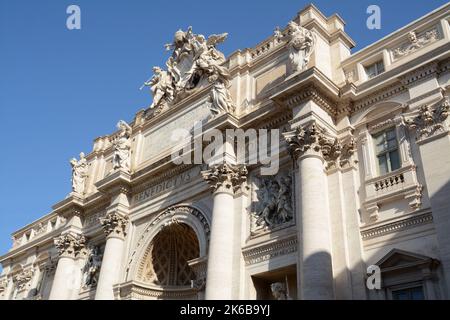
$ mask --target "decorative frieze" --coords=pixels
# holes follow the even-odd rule
[[[433,106],[425,105],[421,106],[417,115],[409,118],[405,118],[405,123],[407,127],[416,131],[417,135],[417,140],[421,140],[432,136],[435,134],[446,130],[445,121],[449,117],[450,104],[447,97],[441,101]]]
[[[101,223],[104,229],[106,236],[117,236],[122,237],[126,235],[125,230],[129,220],[128,216],[125,216],[115,212],[111,212],[113,213],[108,213],[105,217],[100,219],[100,223]]]
[[[263,262],[279,256],[287,255],[293,253],[297,251],[297,236],[292,236],[286,238],[277,240],[272,242],[246,248],[243,248],[243,254],[244,260],[246,265],[250,265]]]
[[[247,180],[247,175],[248,173],[246,167],[241,165],[232,165],[226,163],[212,166],[209,170],[202,171],[201,173],[205,181],[209,183],[214,192],[223,192],[221,191],[233,192],[237,191]]]
[[[412,31],[408,33],[408,42],[404,43],[397,47],[392,50],[392,55],[394,60],[397,60],[411,54],[420,49],[440,39],[441,38],[440,33],[437,27],[434,27],[433,29],[420,33],[415,32],[417,31]]]
[[[54,243],[57,250],[60,256],[65,256],[75,258],[81,251],[81,250],[85,248],[86,238],[82,235],[71,233],[67,233],[59,236],[54,239]]]

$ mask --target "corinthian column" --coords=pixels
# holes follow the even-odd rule
[[[111,212],[104,218],[100,220],[106,234],[106,241],[99,278],[96,291],[95,300],[114,300],[113,285],[119,281],[120,271],[124,247],[125,234],[125,230],[128,223],[128,217],[117,212]]]
[[[313,123],[309,125],[284,134],[292,155],[297,162],[298,167],[299,197],[299,205],[296,210],[298,237],[298,250],[297,279],[300,299],[334,299],[331,248],[331,231],[329,221],[329,212],[327,198],[327,185],[324,167],[325,158],[339,149],[335,140],[327,138],[323,129]]]
[[[50,295],[49,300],[67,300],[71,299],[73,290],[79,288],[80,272],[75,262],[76,258],[85,245],[85,237],[79,234],[69,232],[54,239],[55,245],[59,253],[59,257]]]
[[[245,167],[226,164],[220,164],[209,167],[210,169],[202,172],[202,176],[211,186],[213,190],[213,206],[211,230],[207,268],[207,273],[205,299],[210,300],[228,300],[233,299],[232,293],[233,273],[233,261],[235,233],[240,230],[234,230],[235,213],[234,206],[234,192],[237,191],[246,180],[247,171]]]

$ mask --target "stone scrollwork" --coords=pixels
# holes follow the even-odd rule
[[[311,31],[301,26],[292,20],[288,25],[287,34],[283,36],[280,30],[278,28],[275,32],[275,37],[280,38],[278,39],[284,38],[288,41],[289,53],[289,60],[293,73],[302,71],[306,69],[308,65],[311,56],[314,50],[316,42],[316,38],[315,34]]]
[[[129,220],[128,216],[125,216],[118,213],[112,212],[113,213],[108,213],[105,217],[100,219],[100,223],[101,223],[107,236],[117,236],[122,237],[126,235],[125,230]]]
[[[80,160],[73,158],[69,161],[72,167],[72,190],[74,193],[82,195],[85,191],[85,187],[86,179],[88,175],[88,166],[87,161],[83,152],[81,152],[80,155]]]
[[[131,171],[130,170],[130,159],[131,161],[130,155],[131,143],[130,138],[132,129],[125,121],[121,120],[117,123],[117,127],[119,130],[119,134],[115,138],[113,142],[114,149],[113,162],[113,170],[121,169],[127,172]]]
[[[59,252],[60,256],[66,256],[74,258],[81,252],[81,250],[85,248],[86,238],[82,235],[70,233],[67,233],[55,238],[54,241],[55,246]]]
[[[187,31],[180,30],[176,32],[172,44],[166,44],[166,50],[172,50],[172,54],[166,62],[167,71],[163,70],[159,67],[153,67],[154,76],[149,80],[145,82],[143,86],[149,86],[153,95],[153,102],[149,109],[158,109],[154,112],[158,113],[190,94],[194,89],[211,84],[212,86],[210,97],[211,107],[211,112],[215,115],[226,112],[234,112],[234,106],[228,89],[230,76],[227,68],[223,65],[226,60],[225,55],[216,49],[217,44],[222,43],[227,37],[227,33],[216,35],[212,35],[207,38],[200,34],[194,34],[190,26]]]
[[[213,166],[208,170],[200,172],[201,173],[205,181],[209,183],[214,192],[221,192],[223,191],[232,193],[237,191],[247,180],[247,176],[248,172],[245,166],[237,165],[231,165],[226,163]]]
[[[290,153],[294,159],[297,159],[304,154],[308,152],[313,152],[322,156],[327,163],[326,168],[329,169],[335,167],[340,168],[352,162],[352,158],[356,151],[356,143],[354,138],[351,136],[349,141],[344,143],[336,138],[331,138],[325,129],[313,122],[309,125],[304,127],[299,127],[292,131],[282,133],[288,145]]]
[[[411,129],[416,130],[417,134],[417,140],[420,140],[429,137],[433,136],[437,132],[445,130],[444,122],[449,117],[450,104],[447,96],[438,103],[432,106],[426,105],[421,106],[418,114],[415,116],[409,118],[405,118],[405,123],[407,127]]]
[[[256,227],[272,228],[272,227],[286,223],[293,220],[294,212],[293,208],[292,189],[293,185],[291,176],[285,175],[286,176],[270,177],[258,177],[256,185],[257,185],[255,207],[255,212],[254,214]]]

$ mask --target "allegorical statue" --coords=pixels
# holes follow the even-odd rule
[[[151,90],[153,97],[153,101],[150,108],[158,107],[164,103],[166,104],[170,102],[174,99],[174,89],[171,75],[167,72],[156,66],[153,69],[154,74],[152,78],[148,81],[144,83],[144,86],[149,86]]]
[[[275,32],[275,37],[280,38],[286,38],[288,42],[289,52],[289,60],[293,73],[302,71],[306,68],[309,62],[312,53],[315,47],[316,41],[315,36],[313,32],[301,26],[293,21],[288,23],[288,30],[287,35],[283,36],[278,28]]]
[[[80,155],[80,160],[73,158],[69,161],[72,167],[72,191],[75,193],[79,194],[83,194],[85,190],[85,183],[88,173],[88,166],[87,161],[83,152],[81,152]]]
[[[283,283],[281,282],[271,283],[271,290],[273,297],[277,300],[291,300],[288,293],[287,292],[286,285]]]
[[[173,43],[165,45],[166,49],[173,51],[166,63],[167,72],[158,67],[153,68],[154,76],[150,80],[144,83],[144,86],[150,86],[153,94],[153,102],[150,108],[163,107],[168,104],[173,104],[192,92],[193,89],[202,86],[211,85],[211,92],[210,96],[212,113],[217,114],[223,112],[232,112],[234,109],[228,89],[230,76],[226,67],[223,65],[226,60],[224,54],[217,50],[216,45],[224,41],[227,37],[227,33],[216,35],[211,35],[207,39],[202,35],[194,34],[190,26],[187,31],[180,30],[175,33]]]
[[[99,251],[99,248],[96,246],[90,249],[89,255],[85,265],[83,269],[83,277],[84,275],[83,286],[86,287],[90,286],[94,286],[98,283],[99,276],[102,260],[102,256]]]
[[[130,139],[131,133],[131,128],[124,120],[120,120],[117,125],[118,130],[119,128],[119,133],[117,137],[113,142],[114,151],[113,158],[113,170],[122,169],[128,172],[130,169],[130,164],[131,160],[130,155],[131,143]]]

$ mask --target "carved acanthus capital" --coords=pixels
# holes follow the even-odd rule
[[[107,237],[112,236],[123,237],[126,235],[125,231],[128,224],[129,220],[128,216],[125,216],[120,214],[116,212],[111,212],[113,213],[108,213],[104,218],[100,219],[100,223],[101,223],[103,227]]]
[[[201,173],[205,181],[209,183],[214,191],[215,192],[229,192],[233,193],[237,191],[247,180],[247,176],[248,172],[245,166],[239,165],[231,165],[226,163],[213,166],[208,170],[201,172]]]
[[[19,291],[26,289],[28,285],[29,285],[34,274],[34,270],[32,267],[31,269],[25,270],[18,274],[13,277],[13,280],[17,287]]]
[[[416,131],[418,140],[433,136],[435,133],[446,130],[444,124],[449,115],[450,105],[448,98],[445,98],[433,106],[425,105],[421,106],[418,114],[415,116],[409,118],[405,118],[405,123],[407,127]]]
[[[54,241],[55,246],[59,252],[60,256],[63,256],[75,258],[85,247],[86,239],[83,235],[71,233],[67,233],[55,238]]]
[[[349,141],[344,143],[336,138],[331,138],[325,129],[314,122],[307,126],[299,127],[292,131],[283,133],[285,139],[292,157],[296,160],[308,153],[315,154],[323,158],[326,163],[326,168],[329,169],[335,167],[339,168],[351,163],[356,150],[356,142],[352,136]]]

